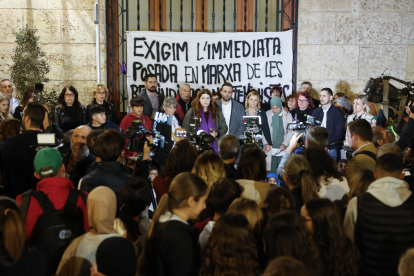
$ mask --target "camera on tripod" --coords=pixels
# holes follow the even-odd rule
[[[130,140],[128,141],[127,148],[128,151],[133,151],[137,153],[137,160],[141,160],[143,156],[143,152],[144,146],[146,141],[148,141],[149,145],[151,151],[155,150],[157,146],[164,147],[165,137],[159,134],[161,133],[155,129],[151,130],[146,129],[143,125],[144,121],[137,120],[132,122],[131,126],[127,129],[125,134]],[[146,136],[152,136],[154,143],[150,143]],[[155,155],[152,151],[150,155],[151,156]]]
[[[195,147],[196,147],[198,152],[201,153],[210,150],[215,150],[209,144],[214,142],[215,138],[203,130],[198,130],[198,129],[201,125],[201,118],[190,118],[190,130],[186,133],[190,143]]]
[[[250,131],[244,131],[244,134],[242,135],[242,139],[239,139],[242,147],[242,151],[243,153],[243,148],[253,147],[257,147],[262,148],[263,142],[262,128],[261,127],[262,125],[260,116],[243,116],[243,122],[246,127],[250,129]],[[254,132],[253,129],[257,129]]]
[[[311,127],[315,126],[316,124],[320,125],[321,124],[319,121],[315,120],[315,117],[308,115],[307,114],[306,120],[305,122],[299,121],[293,123],[289,123],[287,127],[288,130],[293,130],[294,135],[295,133],[302,134],[304,135],[297,141],[302,142],[306,142],[306,136],[307,130]]]

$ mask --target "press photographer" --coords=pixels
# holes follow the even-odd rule
[[[30,189],[35,189],[37,184],[33,181],[34,171],[33,163],[35,155],[29,153],[30,146],[38,146],[38,134],[42,132],[41,127],[45,117],[45,108],[39,103],[32,102],[27,104],[27,105],[23,112],[22,125],[25,131],[17,135],[9,137],[5,142],[3,156],[3,160],[8,160],[4,164],[3,169],[4,167],[3,173],[6,189],[6,195],[14,198],[18,195]]]

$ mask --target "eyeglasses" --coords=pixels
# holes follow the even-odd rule
[[[308,100],[298,100],[298,102],[303,103],[308,102]]]
[[[166,108],[172,109],[176,109],[176,106],[170,105],[171,106],[166,106]]]
[[[76,95],[72,93],[66,93],[65,96],[69,97],[73,97]]]

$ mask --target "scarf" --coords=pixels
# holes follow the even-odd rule
[[[278,97],[273,97],[270,102],[271,107],[274,107],[272,106],[276,105],[280,108],[280,112],[276,114],[273,113],[272,122],[271,124],[273,129],[273,133],[272,140],[273,142],[277,140],[278,133],[279,127],[279,116],[283,109],[282,102],[280,98]]]
[[[210,134],[210,128],[214,130],[212,131],[216,131],[216,126],[215,128],[214,122],[212,118],[212,114],[213,113],[209,112],[209,116],[208,123],[206,120],[204,110],[202,107],[200,111],[201,119],[201,126],[197,129],[199,130],[203,130],[208,134]],[[210,143],[210,146],[212,146],[215,152],[218,153],[218,149],[216,143],[216,141],[212,142],[214,143]]]

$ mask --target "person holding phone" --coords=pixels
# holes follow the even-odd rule
[[[179,115],[176,111],[178,104],[176,99],[172,97],[168,97],[164,99],[163,104],[164,113],[168,116],[172,116],[173,118],[172,124],[170,125],[166,123],[158,123],[155,129],[161,133],[159,134],[165,137],[165,142],[163,148],[159,147],[156,149],[154,158],[153,160],[157,163],[159,171],[162,173],[165,167],[165,164],[167,160],[169,153],[174,146],[176,142],[173,134],[175,134],[176,130],[184,130],[181,128],[182,122]]]

